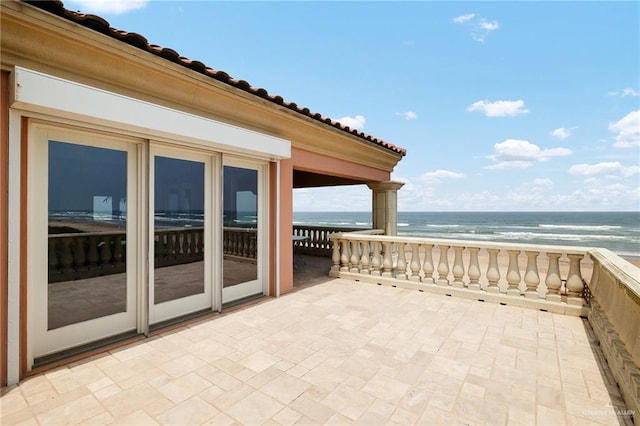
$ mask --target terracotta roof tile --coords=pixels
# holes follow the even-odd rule
[[[322,115],[311,111],[307,107],[301,108],[296,103],[285,101],[281,96],[271,95],[264,88],[256,88],[246,81],[234,79],[225,72],[213,69],[199,61],[180,56],[178,52],[172,49],[149,43],[145,37],[139,34],[116,29],[111,27],[108,21],[99,16],[77,12],[66,9],[61,0],[21,0],[24,2],[63,18],[113,38],[200,73],[274,103],[285,107],[306,116],[352,134],[373,144],[378,145],[403,156],[407,153],[405,149],[349,127]]]

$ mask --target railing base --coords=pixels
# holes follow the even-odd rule
[[[560,314],[579,317],[586,317],[589,310],[587,306],[570,305],[566,303],[549,301],[542,299],[536,299],[521,297],[509,296],[503,293],[497,293],[480,290],[475,290],[467,288],[458,288],[450,286],[442,286],[435,284],[420,283],[412,281],[406,281],[380,276],[366,275],[347,272],[340,272],[336,274],[329,273],[331,277],[348,279],[365,283],[382,285],[428,292],[434,294],[454,296],[462,298],[511,306],[527,308],[550,312]]]

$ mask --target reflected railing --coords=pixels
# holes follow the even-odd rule
[[[114,274],[126,272],[126,231],[116,232],[103,232],[50,234],[48,240],[48,255],[49,283],[54,283]],[[201,226],[190,228],[174,228],[158,230],[154,232],[155,250],[155,267],[163,267],[196,262],[203,260],[204,244],[204,230]],[[225,256],[255,260],[257,255],[257,232],[255,228],[246,228],[224,227],[223,232],[223,250]]]

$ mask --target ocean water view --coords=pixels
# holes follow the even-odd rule
[[[398,235],[442,239],[450,239],[573,246],[606,248],[622,256],[631,257],[640,257],[640,212],[398,212]],[[294,212],[294,225],[355,227],[370,228],[372,224],[371,219],[371,212]]]

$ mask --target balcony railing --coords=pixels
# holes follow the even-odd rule
[[[337,233],[332,235],[332,265],[329,276],[382,285],[386,285],[509,305],[532,308],[557,313],[587,317],[600,344],[630,410],[640,414],[640,271],[635,267],[606,249],[446,240],[364,235],[353,233]]]
[[[294,252],[297,254],[304,254],[327,257],[331,257],[332,253],[332,244],[330,237],[333,233],[348,232],[362,234],[383,234],[384,230],[357,228],[337,227],[298,225],[294,225],[293,230],[293,235],[307,238],[304,240],[294,241]]]

